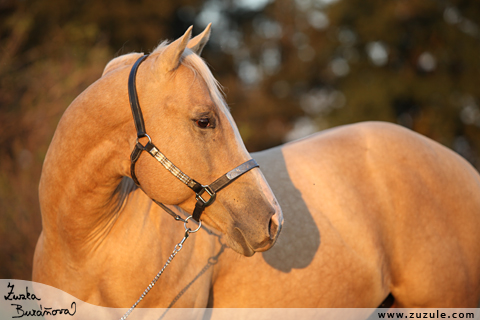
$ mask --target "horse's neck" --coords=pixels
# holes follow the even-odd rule
[[[58,234],[65,233],[81,239],[88,233],[98,232],[97,228],[107,228],[112,222],[112,215],[116,205],[116,190],[126,172],[131,138],[129,135],[134,134],[133,124],[128,110],[117,110],[128,105],[128,101],[117,101],[126,97],[121,96],[115,101],[111,96],[102,94],[102,88],[106,85],[114,86],[118,84],[106,82],[88,89],[73,102],[60,121],[46,157],[39,188],[44,232]],[[62,228],[56,228],[61,224]]]

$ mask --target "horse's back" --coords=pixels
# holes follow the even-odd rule
[[[463,159],[448,149],[429,139],[396,125],[370,122],[336,128],[255,155],[284,212],[285,220],[284,231],[275,247],[261,256],[254,258],[257,266],[270,271],[262,271],[263,277],[271,276],[281,280],[277,290],[296,291],[299,298],[305,290],[303,300],[289,301],[290,306],[355,306],[357,302],[374,307],[390,292],[395,296],[398,306],[476,306],[479,294],[480,274],[480,181],[477,172]],[[294,279],[298,282],[295,288],[284,283]],[[308,299],[309,294],[317,295],[317,299]]]

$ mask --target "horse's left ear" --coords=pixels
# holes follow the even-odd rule
[[[156,60],[159,61],[159,66],[163,72],[169,72],[173,70],[177,69],[180,64],[180,60],[183,53],[191,37],[192,30],[192,26],[187,29],[184,35],[175,41],[168,45],[163,54]]]
[[[191,40],[190,40],[188,44],[188,48],[198,55],[200,55],[202,51],[209,39],[211,31],[211,24],[210,22],[203,32],[195,37]]]

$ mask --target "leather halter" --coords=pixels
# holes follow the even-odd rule
[[[140,187],[140,184],[135,174],[135,165],[143,151],[147,152],[158,161],[169,171],[182,182],[196,193],[196,204],[192,217],[199,223],[200,217],[206,207],[212,204],[216,198],[216,193],[225,187],[245,173],[259,166],[254,159],[251,159],[225,174],[209,185],[202,185],[184,173],[177,167],[153,144],[152,140],[147,134],[141,109],[138,100],[136,88],[136,74],[139,66],[149,55],[144,55],[137,60],[131,69],[128,81],[128,91],[130,104],[137,133],[137,140],[134,148],[131,154],[131,176],[136,185]],[[172,212],[166,206],[153,199],[152,200],[163,208],[177,220],[185,221],[179,216]],[[143,146],[139,141],[140,138],[147,138],[148,142]],[[206,201],[202,196],[205,192],[210,196]]]

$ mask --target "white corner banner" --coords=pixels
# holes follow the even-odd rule
[[[190,309],[180,308],[137,308],[128,316],[128,320],[143,319],[204,319],[209,320],[218,319],[287,320],[332,319],[347,320],[366,319],[370,320],[383,319],[480,319],[480,309],[382,309],[365,308],[359,309],[349,308],[323,309],[307,308],[257,308],[253,309],[229,308],[194,308]],[[0,320],[13,319],[86,319],[90,320],[101,319],[119,319],[127,312],[129,308],[109,308],[92,305],[84,302],[56,288],[46,285],[29,281],[9,279],[0,279]]]

